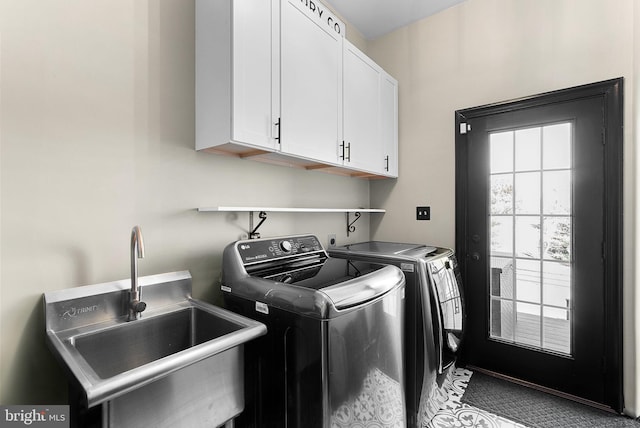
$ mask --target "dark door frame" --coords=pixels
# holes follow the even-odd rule
[[[606,373],[605,392],[609,406],[617,412],[622,412],[624,406],[623,393],[623,308],[622,295],[623,273],[623,86],[623,77],[551,92],[506,102],[459,110],[455,112],[456,223],[456,246],[463,283],[466,284],[467,268],[469,257],[466,228],[468,212],[467,202],[466,175],[468,163],[466,121],[470,119],[535,107],[593,97],[604,97],[604,124],[603,135],[604,153],[605,241],[603,250],[605,271],[605,292],[604,298],[605,322],[605,337],[605,357],[602,365]]]

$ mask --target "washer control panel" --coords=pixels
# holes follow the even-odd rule
[[[245,265],[260,262],[270,261],[298,256],[304,256],[313,253],[324,253],[324,250],[316,236],[312,235],[247,240],[238,242],[236,248],[242,260]]]

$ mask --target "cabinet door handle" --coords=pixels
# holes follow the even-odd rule
[[[341,151],[341,155],[339,155],[339,159],[345,160],[345,145],[344,140],[339,146]]]
[[[278,144],[280,144],[281,126],[281,118],[278,118],[277,123],[276,121],[275,125],[277,128],[277,136],[273,138],[278,141]]]
[[[389,156],[388,154],[385,158],[385,169],[388,173],[389,169]]]
[[[351,158],[351,144],[349,143],[347,143],[347,154],[348,152],[346,159],[349,163],[351,161],[350,156]]]

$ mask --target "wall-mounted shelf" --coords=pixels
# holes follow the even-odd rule
[[[346,213],[347,237],[351,233],[355,231],[354,223],[359,219],[362,213],[386,213],[385,209],[357,208],[303,208],[281,207],[253,207],[231,206],[219,206],[215,207],[201,207],[197,208],[198,212],[249,212],[249,239],[259,238],[260,234],[257,231],[267,218],[267,212],[308,213]],[[254,215],[255,211],[259,213],[260,222],[254,228]],[[352,213],[354,217],[353,221],[350,217]]]

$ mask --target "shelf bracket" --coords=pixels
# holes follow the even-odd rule
[[[249,214],[249,239],[259,239],[260,235],[257,231],[265,221],[267,218],[267,213],[264,211],[260,211],[258,215],[260,221],[255,227],[253,226],[254,222],[254,216],[253,218],[254,213],[252,210]]]
[[[359,212],[354,212],[354,217],[355,217],[352,222],[350,219],[350,213],[348,212],[346,213],[347,221],[347,237],[356,230],[354,223],[361,217],[361,213]]]

